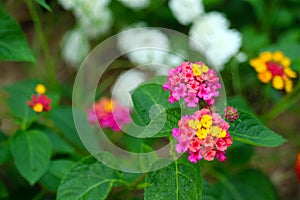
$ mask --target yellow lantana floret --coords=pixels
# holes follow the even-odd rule
[[[212,124],[212,117],[209,115],[203,115],[200,122],[201,122],[202,127],[206,128],[206,129],[210,128],[210,127]]]
[[[280,90],[284,88],[284,82],[282,77],[277,75],[276,77],[275,75],[272,81],[272,84],[274,88]]]
[[[292,91],[293,87],[293,83],[290,79],[286,77],[287,78],[284,78],[285,91],[288,93],[290,93]]]
[[[296,72],[295,72],[290,68],[288,67],[284,69],[284,73],[289,77],[292,78],[296,78],[297,76]]]
[[[39,94],[45,94],[46,93],[46,89],[44,85],[42,84],[37,84],[35,88],[35,91]]]
[[[198,64],[193,64],[192,66],[192,70],[195,76],[199,76],[203,73],[204,73],[208,72],[209,68],[205,65],[202,65],[202,66]]]
[[[281,60],[281,64],[285,67],[290,67],[291,62],[289,58],[285,57]]]
[[[273,60],[276,62],[281,62],[284,58],[284,54],[280,51],[275,51],[273,54]]]
[[[208,129],[202,128],[198,129],[198,131],[196,133],[197,137],[200,139],[205,139],[208,133]]]
[[[106,106],[105,104],[105,109],[107,112],[111,112],[113,110],[114,106],[115,103],[112,101],[107,101]]]
[[[197,130],[198,129],[200,125],[200,121],[198,120],[190,120],[188,126],[189,124],[189,128],[190,127]]]
[[[265,71],[267,72],[260,73],[259,72],[258,77],[261,82],[266,83],[270,82],[270,81],[272,78],[272,73],[269,71]]]
[[[218,138],[224,138],[226,135],[226,131],[224,130],[222,130],[218,136]]]
[[[43,110],[43,105],[40,103],[38,103],[34,105],[32,109],[36,112],[42,112]]]
[[[217,126],[212,126],[211,125],[209,133],[210,131],[211,135],[216,137],[219,136],[219,135],[222,130],[222,129]]]
[[[268,51],[266,52],[264,52],[260,53],[259,58],[261,61],[266,62],[271,60],[272,58],[272,53]]]

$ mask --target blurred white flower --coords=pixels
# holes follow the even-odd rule
[[[76,0],[58,0],[58,2],[65,10],[69,10],[73,9],[76,4]]]
[[[85,34],[79,29],[75,29],[65,33],[62,40],[61,47],[62,45],[61,53],[63,58],[66,62],[72,66],[77,67],[78,64],[85,58],[88,53],[90,49],[89,41],[88,40]]]
[[[131,28],[133,29],[128,29],[118,35],[117,44],[122,53],[126,54],[131,62],[141,65],[154,63],[161,64],[163,63],[168,50],[169,50],[169,40],[167,36],[163,33],[156,29],[142,28]]]
[[[216,12],[211,12],[200,17],[194,22],[190,30],[189,34],[192,40],[190,46],[194,49],[206,54],[208,57],[216,66],[219,70],[223,69],[225,63],[227,63],[230,59],[233,56],[237,53],[240,47],[242,42],[242,38],[240,33],[233,29],[229,29],[229,23],[227,19],[221,14]]]
[[[130,92],[134,89],[140,84],[146,81],[146,78],[143,72],[139,71],[135,69],[131,69],[131,70],[124,72],[120,75],[116,81],[116,82],[112,88],[111,87],[112,98],[116,99],[119,103],[125,106],[131,107],[132,109],[133,105],[131,98]]]
[[[74,5],[73,11],[74,9],[74,14],[78,20],[80,26],[85,32],[88,37],[93,39],[97,37],[102,34],[106,33],[110,28],[112,24],[112,16],[111,12],[107,6],[109,4],[110,0],[77,0],[77,3],[75,7]]]
[[[150,4],[150,0],[119,0],[123,5],[134,10],[140,10],[145,8],[149,6]]]
[[[237,61],[241,63],[247,61],[248,58],[246,53],[242,52],[240,52],[235,56],[237,60]]]
[[[191,23],[192,22],[199,16],[203,13],[204,13],[204,9],[202,4],[202,0],[170,0],[169,2],[169,6],[172,12],[175,17],[182,25],[186,25]]]

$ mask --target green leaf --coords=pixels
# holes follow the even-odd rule
[[[25,80],[27,81],[22,81],[9,86],[6,86],[4,89],[8,92],[9,96],[7,101],[10,108],[12,112],[12,114],[20,120],[23,126],[27,127],[39,116],[27,105],[27,101],[31,99],[31,95],[35,94],[34,89],[38,81],[32,80]]]
[[[6,13],[2,5],[0,3],[0,25],[1,29],[0,34],[0,60],[13,61],[20,61],[35,62],[35,59],[29,47],[23,32],[21,28],[15,20]]]
[[[50,7],[46,2],[45,0],[34,0],[44,8],[49,11],[52,11]]]
[[[145,200],[166,200],[164,199],[173,200],[200,200],[202,196],[202,182],[201,169],[199,164],[194,164],[189,162],[185,156],[181,160],[177,160],[173,163],[166,167],[156,171],[148,173],[146,177],[146,181],[149,186],[145,188],[144,197]]]
[[[147,82],[140,86],[132,92],[132,98],[134,106],[136,117],[140,119],[138,121],[144,123],[144,129],[139,135],[139,137],[160,137],[169,136],[173,128],[177,125],[178,121],[181,117],[181,110],[178,102],[173,104],[168,102],[169,92],[164,91],[162,87],[162,82],[167,79],[164,77],[160,77],[155,80],[151,80]]]
[[[52,145],[53,151],[56,153],[64,153],[71,154],[75,152],[75,149],[73,147],[60,137],[59,137],[57,133],[56,133],[52,130],[48,128],[44,128],[42,131],[44,132],[49,139]]]
[[[219,200],[232,200],[236,199],[243,200],[275,200],[279,199],[278,195],[273,185],[266,175],[265,175],[259,171],[252,169],[247,169],[223,181],[222,183],[220,182],[214,186],[215,194],[222,194],[217,196]]]
[[[99,200],[106,199],[114,183],[119,181],[119,176],[117,171],[107,167],[99,162],[99,161],[92,157],[88,157],[77,163],[67,174],[63,179],[60,184],[57,195],[57,200],[81,200],[83,199],[88,200],[92,200],[96,199]]]
[[[142,144],[140,150],[141,153],[148,153],[153,152],[147,156],[143,156],[139,157],[139,160],[141,168],[143,171],[147,171],[152,165],[153,164],[157,161],[159,160],[159,158],[156,152],[149,146],[145,144]]]
[[[48,113],[48,117],[53,121],[56,126],[61,132],[66,139],[70,142],[74,144],[79,147],[84,148],[80,139],[78,135],[77,130],[75,126],[72,111],[72,107],[66,106],[61,106],[59,107],[54,108]]]
[[[5,163],[9,158],[10,156],[9,141],[7,136],[0,130],[0,165]]]
[[[75,162],[68,160],[55,160],[50,162],[49,167],[45,174],[42,177],[39,182],[48,189],[54,192],[56,192],[60,183],[60,182],[63,178],[68,172],[74,164]]]
[[[229,131],[233,139],[245,143],[258,146],[274,147],[279,146],[285,142],[286,140],[281,136],[277,134],[271,130],[261,123],[258,119],[254,118],[251,114],[241,111],[239,111],[239,119],[234,122],[230,127]]]
[[[51,144],[48,138],[40,131],[36,130],[26,131],[19,131],[12,137],[11,144],[11,150],[14,161],[16,166],[18,170],[25,179],[32,185],[45,173],[49,164],[51,155]]]
[[[0,199],[4,199],[8,197],[8,192],[5,186],[1,180],[0,178]]]

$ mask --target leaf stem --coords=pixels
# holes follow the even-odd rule
[[[263,119],[266,122],[276,117],[283,112],[289,108],[300,100],[300,80],[294,88],[292,92],[288,94],[284,97],[268,112],[264,114]]]
[[[44,75],[45,76],[45,80],[48,82],[50,87],[55,88],[57,87],[57,84],[56,71],[55,67],[48,43],[45,37],[42,27],[41,22],[36,9],[32,1],[33,0],[24,0],[26,5],[28,8],[34,24],[35,31],[40,42],[43,52],[45,56],[46,67],[46,71]]]

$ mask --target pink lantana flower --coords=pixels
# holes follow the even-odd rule
[[[179,128],[174,128],[172,132],[173,137],[177,138],[176,150],[178,153],[187,152],[189,153],[188,161],[195,163],[203,158],[204,160],[211,161],[215,158],[222,162],[226,160],[225,152],[232,143],[232,139],[228,131],[229,125],[217,112],[213,112],[206,108],[197,111],[193,114],[189,116],[188,115],[184,116],[179,120],[178,124]]]
[[[124,125],[130,123],[131,121],[129,109],[123,106],[122,106],[114,100],[103,97],[97,102],[88,110],[88,120],[91,124],[95,124],[97,121],[101,127],[106,128],[110,128],[114,131],[120,131]]]
[[[169,103],[173,103],[181,98],[185,100],[184,101],[188,107],[196,107],[199,101],[201,100],[205,101],[207,105],[212,106],[215,102],[215,98],[219,96],[218,90],[221,88],[221,84],[219,82],[219,78],[214,70],[208,67],[202,62],[197,62],[193,63],[187,62],[183,62],[182,64],[175,68],[169,70],[168,75],[168,80],[163,86],[164,90],[170,91]]]

